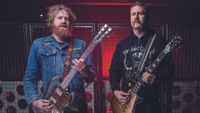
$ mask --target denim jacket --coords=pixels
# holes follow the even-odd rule
[[[41,79],[43,83],[43,92],[41,92],[45,95],[49,93],[47,89],[50,81],[51,83],[51,79],[55,76],[63,77],[64,69],[64,64],[66,61],[66,55],[69,43],[65,43],[64,45],[60,45],[52,36],[47,36],[49,37],[40,38],[35,40],[32,45],[28,58],[27,66],[26,69],[23,82],[24,86],[25,97],[26,97],[28,104],[31,104],[33,100],[41,98],[38,94],[37,83],[38,78],[42,78]],[[72,79],[69,84],[70,90],[71,91],[83,93],[85,92],[84,85],[84,77],[78,72],[77,72]],[[76,58],[80,58],[86,47],[86,42],[81,40],[75,39],[73,39],[73,50],[71,54],[72,56],[72,60]],[[90,71],[94,72],[94,66],[92,62],[91,57],[88,57],[85,62]],[[41,75],[41,77],[38,76]]]

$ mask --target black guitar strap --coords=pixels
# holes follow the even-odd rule
[[[156,37],[156,34],[154,34],[153,37],[152,37],[149,39],[145,48],[145,50],[139,65],[137,71],[139,73],[143,72],[145,64],[146,64],[147,58],[151,49],[153,44]]]

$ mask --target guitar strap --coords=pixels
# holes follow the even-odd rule
[[[67,77],[68,74],[71,69],[72,59],[73,44],[73,40],[71,40],[69,44],[69,46],[66,52],[66,61],[64,65],[64,78]],[[74,111],[78,111],[78,107],[79,106],[75,105],[72,104],[74,100],[74,96],[76,96],[76,94],[71,92],[73,95],[71,98],[71,101],[67,107],[71,110]]]
[[[71,56],[73,49],[73,40],[71,40],[69,44],[69,46],[66,52],[66,61],[64,65],[64,77],[66,77],[71,68],[71,64],[72,60],[71,62],[72,58],[71,59],[72,55]]]
[[[146,63],[147,59],[147,58],[152,47],[155,39],[156,38],[156,34],[155,34],[151,37],[150,37],[145,48],[145,50],[139,65],[137,70],[140,74],[144,69],[144,67]]]
[[[134,78],[139,79],[140,77],[140,76],[144,69],[144,67],[146,63],[149,53],[151,49],[156,36],[156,34],[153,35],[153,36],[149,38],[147,43],[145,47],[144,53],[143,54],[139,65],[135,73],[136,75],[136,77]],[[125,76],[127,81],[128,80],[132,80],[133,79],[132,76],[133,75],[132,71],[129,71]]]

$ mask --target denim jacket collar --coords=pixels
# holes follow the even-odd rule
[[[46,38],[43,44],[48,43],[48,42],[52,44],[50,45],[52,45],[59,49],[59,50],[63,50],[61,49],[68,47],[69,43],[70,42],[66,42],[64,45],[59,44],[54,38],[52,34],[51,36],[48,37],[50,38]]]

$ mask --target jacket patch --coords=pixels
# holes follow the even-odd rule
[[[50,42],[45,42],[41,45],[45,46],[49,46],[50,44]]]
[[[82,48],[73,48],[73,50],[80,50]]]

